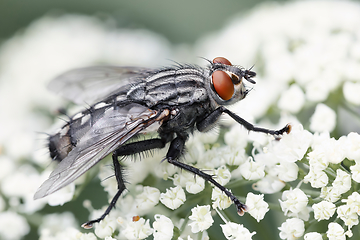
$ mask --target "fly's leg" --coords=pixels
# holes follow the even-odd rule
[[[286,133],[290,133],[291,129],[291,125],[288,124],[283,128],[279,130],[271,130],[263,128],[257,127],[248,122],[234,113],[222,106],[220,107],[219,107],[208,115],[205,119],[203,119],[197,123],[197,126],[198,130],[202,132],[208,130],[216,121],[220,116],[223,112],[227,114],[236,121],[242,125],[248,130],[250,131],[261,132],[277,136],[281,135],[286,132]]]
[[[105,218],[115,206],[118,199],[122,193],[126,189],[125,182],[123,176],[123,170],[118,160],[118,157],[130,155],[157,148],[162,148],[166,145],[166,141],[159,139],[152,139],[136,142],[121,146],[117,150],[113,152],[112,158],[114,167],[115,175],[117,182],[118,186],[118,190],[103,215],[96,219],[87,222],[81,225],[83,228],[88,229],[92,228],[94,223],[99,222]]]
[[[115,205],[118,199],[122,193],[126,188],[122,174],[122,167],[117,159],[118,157],[115,152],[112,156],[115,173],[115,175],[118,185],[118,190],[114,197],[113,198],[108,207],[105,211],[103,215],[102,215],[98,218],[87,222],[83,224],[82,225],[83,228],[88,229],[92,228],[94,223],[100,222],[102,220],[107,216]]]
[[[186,139],[179,137],[177,137],[171,142],[166,158],[169,163],[182,169],[186,170],[195,174],[201,177],[205,180],[213,184],[214,185],[227,195],[234,203],[237,209],[238,215],[242,216],[246,210],[246,205],[242,203],[229,191],[223,186],[214,180],[212,176],[210,175],[205,173],[199,169],[192,166],[186,164],[177,160],[180,156],[183,151]]]

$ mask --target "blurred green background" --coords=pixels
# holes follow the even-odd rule
[[[24,0],[0,0],[0,42],[10,37],[18,31],[24,28],[34,20],[45,15],[59,15],[67,13],[72,13],[96,16],[102,18],[106,18],[110,17],[115,20],[118,27],[127,28],[143,28],[148,29],[162,35],[173,43],[193,43],[198,37],[221,28],[235,15],[240,13],[245,14],[250,9],[261,2],[269,2],[271,1],[251,0],[227,0],[223,1],[215,0],[176,0],[153,0],[149,1],[143,0],[107,0],[103,1],[95,0]]]

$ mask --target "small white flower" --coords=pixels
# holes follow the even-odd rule
[[[347,143],[346,138],[342,137],[338,140],[333,139],[335,138],[328,138],[322,139],[322,141],[314,146],[314,151],[313,156],[309,156],[311,160],[311,157],[318,160],[318,162],[322,163],[324,165],[330,163],[338,164],[339,163],[345,159],[347,152],[346,145]]]
[[[354,181],[358,183],[360,183],[360,161],[357,161],[355,165],[351,166],[350,167],[351,172],[351,176]]]
[[[311,169],[308,174],[304,177],[304,183],[306,183],[310,182],[312,187],[315,188],[320,188],[325,187],[328,183],[329,179],[326,173],[320,170],[321,171],[315,171]]]
[[[264,200],[264,194],[258,195],[252,194],[254,193],[249,192],[247,195],[245,204],[247,207],[247,211],[251,216],[257,220],[257,222],[258,222],[263,219],[265,215],[269,210],[269,205]]]
[[[246,147],[248,138],[248,132],[244,127],[240,126],[237,124],[236,124],[232,126],[229,131],[225,133],[224,138],[224,140],[227,145],[236,149],[243,149]]]
[[[339,200],[341,196],[341,195],[337,190],[336,188],[332,187],[322,187],[320,197],[326,200],[331,202],[335,202]]]
[[[360,134],[355,132],[351,132],[347,135],[346,142],[346,146],[347,154],[346,154],[348,159],[360,161],[360,147],[359,149],[360,143]]]
[[[232,203],[231,199],[224,193],[219,189],[217,188],[213,188],[212,193],[211,200],[213,200],[212,208],[217,208],[222,210],[228,208]]]
[[[342,194],[350,190],[351,186],[351,176],[344,171],[339,169],[337,169],[337,174],[336,178],[332,184],[334,188],[338,191],[339,194]]]
[[[344,229],[338,223],[332,222],[328,224],[328,231],[326,233],[329,240],[346,240],[346,235],[345,237]]]
[[[302,125],[294,125],[292,131],[288,134],[284,134],[280,140],[280,141],[271,143],[274,145],[268,150],[271,152],[279,159],[284,162],[295,162],[302,159],[307,151],[311,143],[312,139],[312,134],[308,131],[303,129]]]
[[[170,219],[163,215],[157,214],[154,216],[155,220],[153,223],[154,232],[153,235],[154,236],[154,240],[171,240],[173,236],[173,231],[174,225]]]
[[[258,191],[264,194],[270,194],[278,192],[286,185],[283,181],[281,181],[276,177],[272,176],[268,174],[269,175],[267,175],[259,181],[252,185],[253,189]]]
[[[337,208],[337,213],[339,218],[344,221],[345,225],[349,227],[350,228],[355,225],[358,225],[359,221],[357,213],[348,205],[342,205]]]
[[[330,108],[324,104],[321,103],[317,104],[317,105],[314,113],[310,119],[310,129],[315,132],[322,132],[327,131],[329,132],[333,131],[336,125],[336,113]]]
[[[285,110],[291,113],[296,113],[300,111],[303,106],[305,102],[305,97],[304,93],[300,87],[296,84],[292,84],[289,89],[288,89],[282,93],[280,99],[278,103],[278,107],[283,110]]]
[[[100,238],[104,238],[108,236],[111,236],[115,231],[117,227],[117,223],[115,219],[108,216],[109,217],[107,217],[98,223],[95,224],[95,234]]]
[[[283,192],[282,196],[282,200],[285,200],[283,201],[279,200],[282,210],[283,211],[285,215],[287,215],[289,211],[296,214],[302,211],[306,208],[308,201],[308,199],[306,195],[303,191],[298,188],[294,188],[296,189],[285,191]]]
[[[263,178],[265,175],[265,170],[264,172],[265,166],[263,164],[253,161],[252,157],[249,157],[247,161],[240,166],[239,165],[240,172],[243,177],[248,180],[255,180]]]
[[[204,190],[205,186],[205,181],[204,179],[189,172],[182,172],[184,173],[174,175],[174,181],[173,179],[174,184],[178,186],[185,187],[187,192],[194,194],[196,194]]]
[[[19,239],[28,234],[30,230],[30,226],[29,225],[24,217],[14,212],[10,211],[5,211],[7,212],[1,212],[0,215],[0,237],[4,239],[8,239],[10,240],[14,239]]]
[[[351,103],[355,105],[360,105],[360,95],[358,94],[360,91],[360,83],[355,83],[347,81],[344,84],[343,89],[343,93],[346,100]]]
[[[198,206],[191,209],[192,213],[192,215],[188,218],[193,221],[188,225],[191,226],[191,231],[194,233],[201,231],[201,232],[207,229],[211,226],[214,221],[211,215],[210,209],[210,205],[207,205],[203,206]]]
[[[135,221],[132,220],[128,221],[120,221],[119,217],[118,221],[121,225],[123,229],[119,232],[123,235],[128,239],[144,239],[146,238],[153,233],[153,229],[151,228],[149,223],[149,219],[145,221],[145,219],[141,218],[139,220]]]
[[[226,239],[231,240],[251,240],[253,235],[257,234],[256,233],[255,231],[251,233],[250,232],[249,230],[245,228],[242,224],[237,224],[232,222],[228,222],[225,224],[220,224],[221,227]]]
[[[217,169],[216,169],[214,174],[216,178],[216,180],[219,184],[224,185],[225,185],[229,182],[231,178],[231,174],[227,167],[224,165],[222,165],[222,166]]]
[[[280,233],[280,235],[279,233],[281,239],[293,240],[297,239],[303,235],[305,230],[305,226],[303,221],[301,219],[295,218],[289,218],[291,219],[287,219],[284,223],[283,222],[280,228],[279,226]]]
[[[192,194],[196,194],[204,190],[205,186],[205,180],[199,176],[193,175],[192,178],[188,178],[188,181],[186,183],[186,191]]]
[[[160,196],[160,201],[167,207],[173,210],[178,208],[179,207],[185,202],[186,198],[186,196],[184,190],[179,186],[177,186],[166,190],[166,193],[161,193]]]
[[[360,194],[358,192],[354,192],[347,198],[349,199],[345,200],[346,204],[349,206],[350,206],[352,212],[354,212],[358,214],[359,216],[360,214]]]
[[[332,217],[335,212],[336,208],[335,204],[332,203],[327,201],[322,201],[322,202],[315,204],[312,205],[312,207],[314,211],[314,218],[319,221],[322,220],[326,219],[327,220],[331,217]]]
[[[144,211],[152,208],[157,204],[158,204],[160,196],[160,192],[157,188],[146,186],[145,186],[142,193],[136,196],[136,200],[135,198],[137,208]]]
[[[280,164],[275,166],[275,169],[279,179],[285,182],[290,182],[296,180],[298,175],[298,171],[299,169],[296,163],[290,162],[281,161]]]
[[[307,157],[309,161],[310,167],[313,171],[320,171],[324,170],[328,167],[329,163],[326,156],[326,153],[323,151],[326,150],[320,147],[318,147],[313,150],[314,151],[309,152]]]
[[[308,232],[310,233],[306,233],[304,236],[304,240],[323,240],[322,235],[320,233],[314,232]]]

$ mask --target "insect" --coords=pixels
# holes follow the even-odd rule
[[[51,158],[59,163],[49,177],[40,187],[35,194],[35,199],[44,197],[60,189],[74,181],[101,160],[111,153],[118,190],[103,215],[96,219],[84,223],[82,227],[89,228],[106,217],[115,205],[122,192],[126,189],[119,157],[126,156],[154,149],[164,148],[166,144],[171,143],[164,159],[175,166],[198,175],[218,188],[228,196],[236,206],[239,215],[243,215],[247,207],[242,203],[229,191],[223,186],[214,180],[212,176],[179,160],[184,151],[185,143],[191,133],[196,130],[204,132],[212,128],[223,113],[227,114],[237,122],[249,130],[273,135],[278,137],[284,133],[289,133],[291,129],[290,124],[279,130],[271,130],[254,126],[223,106],[232,104],[245,98],[249,91],[244,84],[244,80],[250,83],[256,84],[252,78],[256,76],[256,72],[232,65],[226,58],[217,57],[205,68],[193,65],[180,65],[158,69],[131,67],[100,66],[72,70],[61,75],[49,83],[49,88],[65,96],[76,103],[96,102],[87,109],[71,117],[59,132],[49,137],[49,149]],[[152,131],[158,134],[158,138],[127,142],[139,134]]]

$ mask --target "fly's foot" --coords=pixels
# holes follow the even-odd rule
[[[104,219],[100,217],[100,218],[93,220],[87,222],[81,225],[81,227],[83,227],[85,229],[89,229],[93,228],[94,224],[99,222]]]
[[[248,209],[246,205],[240,202],[237,198],[233,198],[232,200],[234,203],[237,209],[237,212],[239,216],[243,216],[245,212],[247,212]]]

